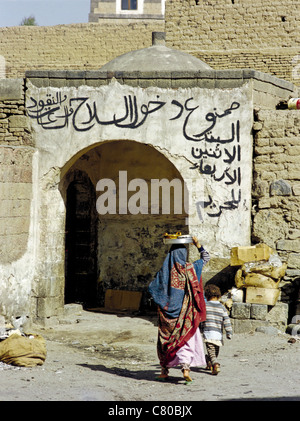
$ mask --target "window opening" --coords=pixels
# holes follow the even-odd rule
[[[122,0],[121,3],[121,9],[124,10],[137,10],[137,0]]]

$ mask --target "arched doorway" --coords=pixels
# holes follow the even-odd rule
[[[73,181],[69,184],[66,194],[66,223],[65,246],[65,303],[80,303],[87,307],[95,304],[97,274],[96,257],[97,234],[96,223],[95,200],[95,191],[91,182],[86,173],[76,170],[73,174]]]
[[[68,170],[62,181],[61,187],[66,206],[66,299],[85,303],[86,293],[83,285],[90,285],[94,301],[92,305],[98,307],[104,307],[105,294],[108,289],[139,291],[143,293],[142,304],[144,308],[148,305],[147,287],[160,267],[168,249],[162,242],[162,237],[165,232],[180,231],[187,234],[186,216],[184,206],[184,185],[182,177],[174,165],[161,153],[151,146],[133,141],[125,140],[116,140],[97,145],[82,154]],[[171,186],[169,192],[170,209],[163,209],[162,203],[165,192],[161,189],[159,198],[160,203],[153,213],[151,190],[152,180],[166,180],[166,183],[176,180],[182,190],[177,199],[175,189]],[[107,192],[105,187],[101,192],[98,188],[100,180],[108,180],[113,187],[116,203],[115,211],[100,213],[97,204],[101,195]],[[131,212],[129,204],[137,197],[141,182],[148,194],[145,212],[141,207],[138,199],[134,200],[136,212]],[[120,187],[122,175],[126,178],[126,198],[125,203],[126,211],[121,210]],[[178,202],[181,202],[181,212],[178,214]],[[83,241],[89,237],[88,243]]]

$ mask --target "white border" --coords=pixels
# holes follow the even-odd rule
[[[142,14],[143,12],[144,0],[137,0],[137,6],[138,6],[137,10],[122,10],[121,7],[121,0],[116,0],[116,14],[124,14],[124,15],[128,14],[132,15],[133,14]]]

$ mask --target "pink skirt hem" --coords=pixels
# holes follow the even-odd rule
[[[175,358],[168,364],[168,367],[173,367],[184,364],[189,364],[190,367],[194,367],[205,366],[206,364],[205,356],[202,338],[200,331],[197,329],[194,335],[184,346],[180,348],[176,354]]]

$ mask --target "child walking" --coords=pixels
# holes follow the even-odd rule
[[[217,361],[220,348],[223,344],[223,328],[225,329],[227,338],[231,340],[232,334],[232,326],[227,312],[224,306],[219,301],[221,294],[220,290],[216,285],[210,284],[205,287],[205,296],[207,300],[206,305],[206,320],[203,324],[203,334],[207,352],[206,358],[207,364],[207,369],[211,371],[213,375],[217,375],[220,371],[220,365]]]

